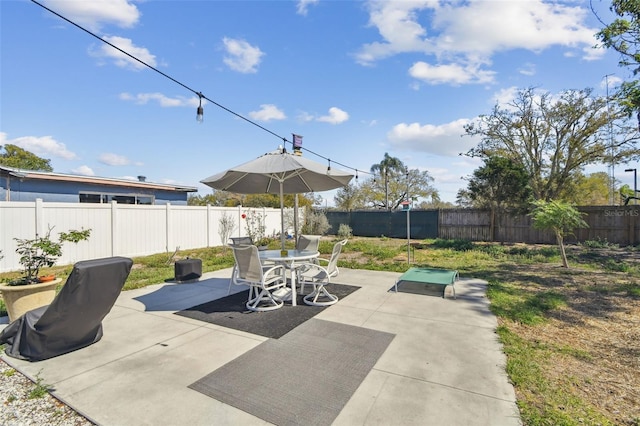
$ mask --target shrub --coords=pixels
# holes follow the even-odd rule
[[[620,245],[608,242],[606,238],[602,239],[599,236],[592,240],[587,240],[582,243],[583,246],[589,248],[618,248],[619,246]]]
[[[246,232],[249,237],[253,240],[251,241],[256,242],[264,238],[266,229],[265,223],[265,219],[263,214],[259,213],[252,209],[248,209],[247,212],[242,214],[242,218],[246,220],[245,227]]]
[[[318,235],[322,235],[326,233],[331,227],[324,213],[320,211],[309,210],[305,216],[305,222],[302,228],[302,234]]]
[[[349,225],[345,224],[340,224],[337,235],[341,238],[350,238],[352,235],[352,229]]]
[[[224,212],[219,220],[218,234],[221,239],[222,245],[226,244],[236,227],[235,221],[231,215],[227,214],[227,212]]]
[[[471,241],[460,239],[444,239],[438,238],[434,240],[433,245],[438,248],[449,248],[456,251],[469,251],[474,249],[474,245]]]

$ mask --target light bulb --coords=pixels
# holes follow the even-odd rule
[[[197,114],[196,119],[198,123],[202,123],[203,121],[203,107],[201,106],[200,105],[197,109]]]

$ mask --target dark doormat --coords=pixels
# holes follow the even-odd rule
[[[190,385],[190,388],[279,426],[330,426],[394,338],[394,334],[334,322],[312,319],[278,340],[268,340]]]
[[[288,302],[280,309],[264,312],[253,312],[247,310],[245,304],[248,298],[248,290],[202,304],[175,313],[175,314],[210,323],[270,338],[277,339],[284,335],[294,328],[323,311],[326,307],[309,306],[304,303],[302,295],[297,294],[297,306],[293,306]],[[334,283],[326,288],[341,299],[356,291],[361,287]]]

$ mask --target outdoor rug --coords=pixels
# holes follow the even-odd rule
[[[190,388],[276,425],[330,425],[335,419],[393,339],[395,334],[312,318],[278,340],[270,339],[190,385]]]
[[[248,299],[248,290],[205,303],[175,313],[179,315],[229,328],[267,337],[277,339],[301,324],[313,317],[326,308],[305,305],[302,295],[297,294],[297,306],[292,306],[287,301],[281,309],[264,312],[253,312],[247,310],[245,304]],[[360,287],[333,283],[326,288],[341,299],[356,291]]]

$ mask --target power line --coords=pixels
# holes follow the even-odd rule
[[[207,97],[201,92],[194,89],[158,69],[99,36],[78,24],[55,11],[47,7],[35,0],[31,0],[32,2],[100,41],[106,44],[139,63],[177,84],[196,95],[201,99],[205,99],[214,105],[247,122],[280,139],[285,143],[289,143],[293,146],[292,142],[274,132],[234,111],[222,105]],[[330,169],[332,162],[345,168],[355,171],[357,176],[358,172],[374,175],[365,171],[354,168],[333,160],[303,147],[302,149],[314,155],[328,161],[328,169]]]

